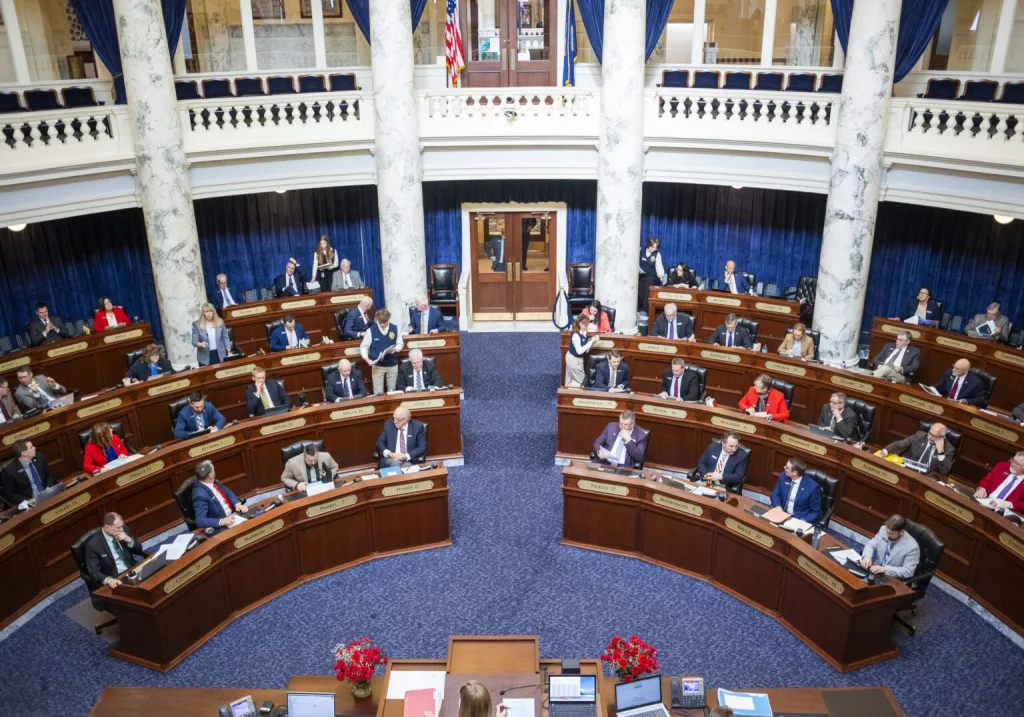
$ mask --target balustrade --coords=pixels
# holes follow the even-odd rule
[[[596,91],[567,88],[481,88],[420,92],[420,133],[423,138],[443,139],[469,137],[502,137],[529,138],[541,143],[552,137],[574,137],[584,140],[598,136],[600,106]]]
[[[127,106],[98,106],[81,108],[6,114],[0,115],[0,175],[21,175],[74,165],[83,166],[106,164],[119,161],[135,161],[133,140]]]

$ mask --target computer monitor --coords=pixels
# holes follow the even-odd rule
[[[335,717],[335,693],[287,692],[287,711],[288,717]]]
[[[661,682],[661,675],[656,675],[630,682],[620,682],[615,685],[616,705],[616,711],[621,712],[635,708],[662,703]]]
[[[550,675],[548,679],[549,697],[549,702],[568,702],[591,703],[596,702],[596,675]]]

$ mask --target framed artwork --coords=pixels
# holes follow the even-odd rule
[[[252,15],[253,19],[271,19],[278,20],[285,19],[285,13],[284,0],[251,0]]]
[[[308,19],[312,17],[311,4],[314,1],[322,2],[323,14],[323,18],[339,18],[343,17],[342,10],[343,0],[301,0],[300,6],[301,18]]]

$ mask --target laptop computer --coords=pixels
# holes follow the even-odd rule
[[[288,692],[286,700],[288,717],[335,717],[335,693]]]
[[[265,409],[264,416],[271,416],[276,415],[287,412],[292,408],[291,403],[287,404],[284,404],[267,409]]]
[[[630,682],[620,682],[615,685],[616,707],[616,717],[669,717],[669,713],[662,701],[662,682],[660,674]]]
[[[814,433],[830,439],[834,438],[834,433],[831,427],[818,425],[819,424],[807,424],[808,430]]]
[[[167,564],[168,560],[166,552],[161,552],[141,562],[133,569],[129,571],[125,580],[131,584],[138,584],[144,581]]]
[[[33,505],[38,506],[53,498],[65,490],[65,486],[63,482],[58,482],[55,484],[45,489],[36,495]]]
[[[75,402],[77,398],[77,392],[71,392],[61,396],[55,396],[50,403],[50,408],[55,409],[69,405]]]
[[[596,675],[549,675],[548,682],[549,717],[596,717]]]

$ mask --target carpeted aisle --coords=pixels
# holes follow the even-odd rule
[[[166,676],[106,657],[106,645],[63,613],[86,595],[83,588],[63,598],[0,645],[1,702],[4,715],[86,715],[106,685],[229,686],[283,687],[291,674],[328,674],[334,644],[367,634],[394,657],[444,657],[450,634],[540,634],[542,657],[596,656],[613,634],[639,633],[661,650],[664,671],[705,675],[710,685],[733,687],[891,685],[909,717],[1019,714],[1024,698],[1024,654],[964,606],[934,589],[918,619],[917,637],[893,630],[902,654],[897,659],[841,676],[774,620],[702,582],[630,559],[561,547],[560,470],[553,465],[556,425],[554,399],[562,359],[555,334],[468,334],[463,337],[465,467],[451,469],[451,519],[454,547],[379,560],[308,584],[239,619]]]

